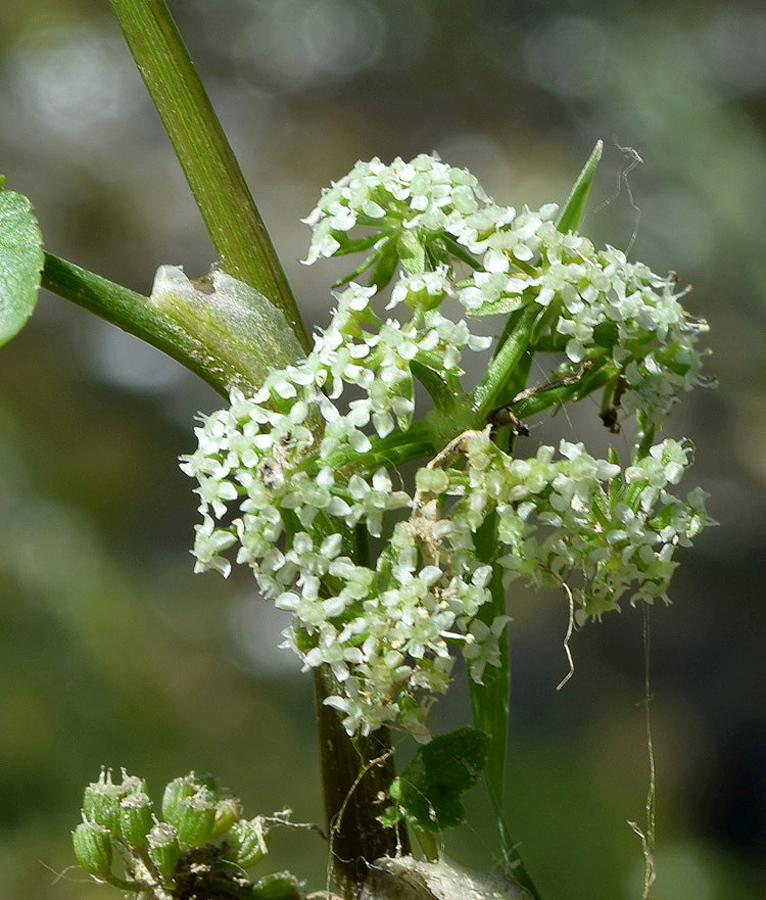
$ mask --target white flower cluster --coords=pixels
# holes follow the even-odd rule
[[[561,234],[554,221],[558,207],[549,203],[537,211],[495,205],[469,172],[446,165],[435,156],[421,155],[408,164],[397,158],[389,167],[376,160],[357,163],[350,173],[324,192],[317,207],[306,220],[314,234],[306,263],[324,257],[364,249],[373,249],[363,268],[381,265],[397,248],[404,270],[418,271],[435,259],[442,266],[443,292],[457,298],[470,316],[507,313],[535,303],[541,314],[531,349],[564,353],[568,361],[562,369],[585,363],[622,374],[620,394],[626,414],[638,413],[644,432],[656,429],[679,393],[700,384],[701,355],[696,346],[699,334],[708,329],[704,321],[691,319],[678,301],[686,291],[679,291],[673,278],[656,275],[645,264],[628,262],[623,252],[610,247],[598,252],[588,239],[576,233]],[[470,277],[459,279],[453,265],[455,258],[470,265]],[[351,238],[348,233],[359,227],[372,230],[361,238]],[[403,295],[394,287],[394,299]]]
[[[369,731],[397,717],[407,730],[422,737],[429,698],[447,688],[452,662],[450,646],[457,642],[482,648],[482,659],[472,662],[478,679],[486,661],[498,663],[497,639],[501,626],[473,636],[472,619],[486,598],[485,586],[492,571],[470,557],[443,570],[437,565],[423,566],[415,528],[407,521],[396,524],[387,549],[374,567],[358,564],[354,535],[357,524],[373,537],[381,537],[386,513],[413,506],[410,494],[396,489],[384,467],[371,472],[336,471],[326,462],[340,448],[349,448],[357,458],[371,450],[369,426],[381,436],[390,433],[394,415],[402,426],[412,418],[411,375],[402,376],[403,365],[424,342],[428,353],[440,348],[445,361],[452,359],[456,348],[431,328],[423,335],[404,336],[389,323],[388,332],[399,336],[399,344],[380,346],[373,340],[367,358],[376,357],[375,369],[362,368],[349,350],[355,344],[340,344],[332,327],[317,342],[314,352],[301,364],[272,375],[252,399],[233,391],[230,407],[210,415],[198,430],[199,448],[183,460],[182,469],[198,480],[203,520],[196,530],[197,571],[212,567],[227,576],[231,567],[223,552],[238,543],[237,562],[250,564],[263,594],[294,615],[294,625],[285,637],[307,667],[329,665],[343,691],[327,701],[342,711],[348,732]],[[344,416],[333,402],[348,383],[363,388],[367,397],[351,401]],[[342,302],[336,321],[344,321],[352,306]],[[365,292],[352,286],[343,296],[363,297]],[[409,389],[395,395],[394,388],[409,379]],[[449,322],[448,337],[456,342],[455,325]],[[380,378],[390,391],[377,392]]]
[[[684,502],[670,494],[667,487],[677,484],[689,464],[691,446],[669,439],[651,448],[650,454],[623,471],[617,463],[592,458],[580,443],[560,442],[558,461],[551,446],[541,446],[534,458],[521,460],[508,457],[493,444],[486,444],[469,456],[470,483],[475,487],[466,508],[470,525],[492,508],[498,515],[498,538],[505,548],[499,562],[505,571],[505,585],[522,576],[531,585],[569,586],[578,605],[577,619],[579,623],[618,607],[620,599],[629,591],[631,603],[667,599],[667,591],[676,564],[672,559],[676,546],[687,546],[708,522],[701,489],[691,491]],[[487,496],[484,508],[475,498]],[[464,515],[459,504],[453,515]]]
[[[294,616],[285,640],[307,667],[330,666],[339,690],[325,702],[340,710],[348,733],[366,733],[392,722],[423,738],[429,702],[448,686],[455,648],[461,648],[472,678],[480,682],[486,666],[500,664],[498,642],[508,618],[478,616],[501,572],[506,583],[520,577],[532,584],[566,585],[577,599],[581,619],[613,608],[626,593],[632,601],[664,597],[675,564],[671,556],[706,524],[703,497],[698,491],[682,502],[667,493],[688,465],[689,447],[668,439],[626,468],[589,456],[581,445],[562,442],[559,457],[547,446],[531,459],[517,459],[499,447],[459,382],[463,350],[485,350],[490,340],[472,335],[466,321],[448,319],[439,309],[446,297],[456,298],[468,313],[512,312],[534,302],[541,316],[529,348],[565,351],[572,364],[587,361],[623,381],[622,396],[633,390],[648,418],[656,419],[677,390],[696,381],[699,358],[693,347],[694,335],[669,284],[611,249],[597,254],[584,238],[555,230],[553,205],[535,213],[494,206],[470,174],[423,155],[410,163],[362,163],[327,192],[308,221],[315,231],[308,260],[356,249],[372,249],[373,285],[366,287],[352,281],[336,294],[337,310],[305,360],[269,375],[254,397],[232,391],[230,407],[208,416],[197,430],[199,447],[181,466],[197,480],[202,516],[194,544],[198,570],[231,571],[226,552],[236,545],[236,561],[251,566],[262,594]],[[446,390],[453,405],[415,420],[414,380],[417,376],[432,391]],[[389,461],[433,457],[417,471],[412,491],[392,481]],[[409,317],[383,318],[370,302],[400,265],[387,308],[410,309]],[[498,535],[495,557],[477,554],[476,533],[489,519]],[[383,540],[383,550],[371,561],[366,537]],[[358,225],[377,230],[352,240],[347,233]],[[457,280],[455,258],[470,269],[468,279]]]

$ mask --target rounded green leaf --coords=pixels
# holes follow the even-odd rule
[[[37,302],[44,259],[40,229],[27,198],[14,192],[0,191],[0,345],[4,344],[22,328],[31,314]]]
[[[427,744],[421,746],[407,768],[395,779],[390,788],[390,795],[412,825],[425,831],[439,831],[465,822],[465,812],[459,797],[474,784],[479,772],[485,767],[490,738],[486,733],[470,728],[461,728],[434,738]]]

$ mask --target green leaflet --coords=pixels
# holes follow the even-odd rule
[[[557,228],[562,234],[576,230],[580,222],[596,169],[601,158],[603,147],[603,141],[598,140],[591,154],[579,175],[557,222]]]
[[[462,728],[434,738],[427,744],[421,746],[407,768],[392,783],[390,794],[399,808],[389,809],[385,816],[385,824],[391,824],[403,815],[415,828],[431,832],[458,825],[465,821],[465,812],[459,796],[473,785],[486,762],[489,739],[487,734],[472,728]]]
[[[27,198],[19,194],[0,190],[0,345],[4,344],[19,332],[33,311],[37,302],[44,259],[40,229]],[[4,180],[0,175],[0,189]]]

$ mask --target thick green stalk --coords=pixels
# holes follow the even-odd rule
[[[219,254],[224,271],[258,290],[282,310],[305,349],[309,349],[309,340],[290,288],[268,233],[246,184],[243,175],[168,8],[164,0],[109,0],[184,171],[208,231]]]
[[[370,864],[380,857],[409,853],[409,842],[405,827],[385,828],[376,820],[389,803],[388,790],[395,776],[393,753],[389,730],[383,727],[367,737],[350,738],[343,727],[337,711],[323,703],[324,699],[338,692],[332,674],[325,666],[314,671],[321,763],[325,806],[330,843],[332,872],[336,890],[344,900],[358,900]]]
[[[282,310],[306,350],[310,347],[302,320],[270,239],[225,136],[164,0],[109,0],[174,147],[226,273],[255,288]],[[333,691],[326,671],[315,678],[325,802],[333,841],[332,865],[337,886],[347,900],[356,899],[369,862],[406,846],[406,836],[383,828],[376,818],[394,775],[390,741],[386,729],[352,743],[344,731],[337,711],[322,702]]]

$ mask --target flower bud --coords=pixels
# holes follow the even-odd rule
[[[120,835],[120,802],[125,798],[134,794],[147,794],[148,788],[144,779],[128,775],[125,769],[121,770],[122,781],[118,784],[113,783],[111,770],[102,767],[98,781],[90,784],[85,789],[83,799],[83,817],[88,821],[94,822],[107,828],[115,838]]]
[[[72,834],[73,847],[75,856],[80,866],[92,875],[102,879],[108,879],[111,874],[112,852],[112,839],[108,828],[91,821],[84,821],[77,826]]]
[[[201,846],[210,839],[215,824],[216,812],[216,804],[207,797],[201,791],[192,797],[184,797],[177,804],[175,825],[180,844],[188,848]]]
[[[225,857],[243,868],[248,868],[254,866],[265,856],[268,851],[263,823],[259,816],[251,820],[240,820],[232,827],[227,838],[229,849]]]
[[[198,789],[198,785],[195,783],[193,775],[191,774],[173,780],[167,784],[163,796],[161,807],[163,818],[175,826],[179,811],[179,804],[182,799],[194,796]]]
[[[148,853],[152,862],[163,879],[171,877],[174,872],[180,856],[180,849],[176,832],[173,826],[164,822],[155,825],[148,834]]]
[[[138,792],[127,795],[120,803],[120,834],[123,842],[132,847],[141,848],[146,846],[148,833],[152,827],[153,820],[151,799],[144,793]]]
[[[123,786],[113,784],[111,778],[111,771],[102,770],[98,782],[89,784],[85,789],[83,799],[83,816],[86,820],[105,827],[115,836],[119,835],[120,813],[120,800],[126,795]]]
[[[209,839],[214,840],[223,837],[240,818],[242,814],[242,809],[240,801],[234,797],[229,797],[217,802],[214,825],[212,832]]]
[[[148,785],[146,779],[136,776],[129,775],[123,767],[121,770],[122,782],[121,787],[125,796],[132,794],[141,794],[148,795]]]

